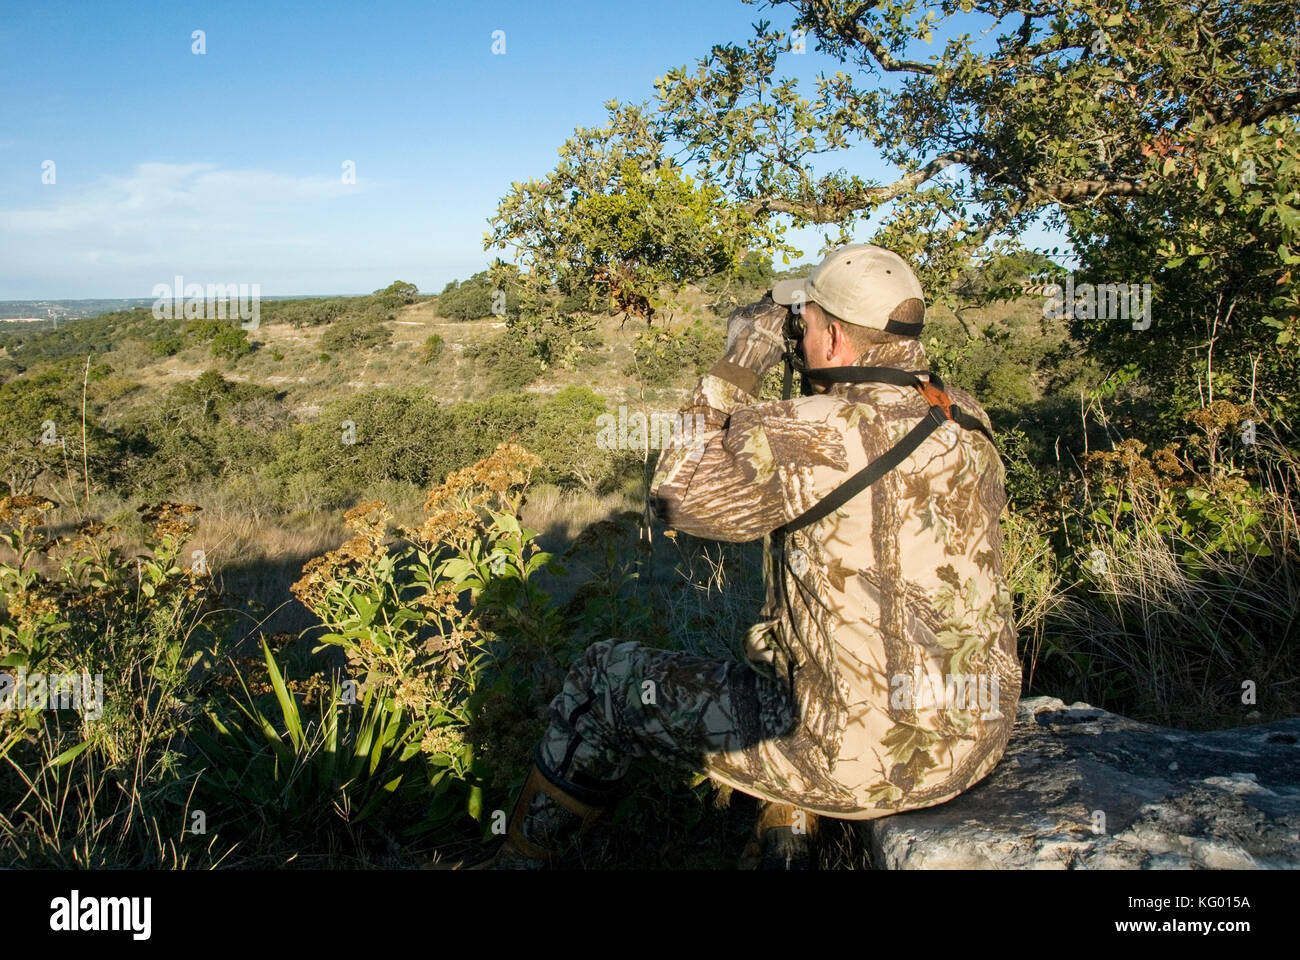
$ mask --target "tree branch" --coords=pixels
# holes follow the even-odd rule
[[[808,200],[776,196],[757,199],[743,205],[742,209],[752,215],[770,212],[792,214],[812,223],[839,223],[857,211],[872,208],[908,192],[955,163],[969,165],[983,158],[973,151],[957,150],[941,155],[919,170],[905,175],[889,185],[867,187],[850,193],[838,191],[832,196]],[[1044,202],[1058,202],[1065,203],[1085,197],[1118,196],[1140,196],[1146,193],[1146,184],[1138,181],[1102,179],[1082,179],[1041,186],[1031,179],[1024,199],[1009,216],[1014,217],[1026,203],[1036,206]]]
[[[1123,196],[1140,196],[1146,194],[1146,184],[1139,181],[1082,179],[1053,184],[1045,187],[1034,185],[1031,189],[1031,196],[1041,195],[1053,201],[1066,202],[1084,197],[1099,197],[1108,195]]]
[[[946,168],[958,163],[969,164],[979,159],[979,155],[971,151],[953,151],[935,158],[923,168],[905,175],[889,185],[862,188],[852,193],[844,193],[832,199],[814,200],[799,200],[777,197],[764,198],[747,203],[743,209],[752,214],[771,212],[796,214],[814,223],[839,222],[855,211],[868,209],[895,198],[925,182]]]
[[[843,17],[836,17],[829,11],[821,11],[820,33],[832,33],[849,44],[857,43],[869,52],[882,69],[891,72],[906,72],[931,76],[938,74],[938,67],[934,64],[917,61],[896,59],[867,27],[858,21],[862,14],[875,5],[875,2],[863,2]],[[810,20],[817,25],[819,17],[818,13],[812,13]]]
[[[1253,125],[1300,104],[1300,90],[1291,90],[1267,100],[1244,113],[1238,114],[1227,108],[1210,108],[1207,112],[1216,124],[1224,124],[1238,118],[1245,126]]]

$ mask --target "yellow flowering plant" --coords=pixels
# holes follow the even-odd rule
[[[0,667],[26,667],[42,662],[48,647],[55,636],[66,631],[71,625],[62,617],[53,587],[39,571],[36,561],[47,545],[41,524],[41,516],[55,506],[54,502],[42,496],[21,495],[0,498],[0,539],[14,555],[14,564],[0,563],[0,596],[5,602],[0,617]]]
[[[429,823],[440,822],[462,809],[477,818],[481,812],[483,772],[466,737],[484,667],[493,660],[496,641],[507,636],[509,649],[530,663],[561,636],[562,618],[535,584],[534,575],[553,560],[535,544],[536,533],[519,525],[519,515],[530,478],[542,461],[518,445],[506,443],[484,460],[452,473],[428,495],[419,527],[392,529],[392,513],[384,501],[363,502],[343,515],[354,536],[334,551],[308,562],[292,591],[321,621],[320,647],[339,646],[347,657],[359,694],[406,718],[401,738],[417,745],[430,768],[429,783],[434,796]],[[492,684],[500,687],[500,670]]]

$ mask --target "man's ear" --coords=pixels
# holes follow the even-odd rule
[[[844,335],[843,330],[838,322],[831,322],[828,327],[827,353],[826,358],[829,361],[841,349],[844,339]]]

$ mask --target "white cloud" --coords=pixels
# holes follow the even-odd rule
[[[299,205],[331,200],[362,189],[362,185],[344,185],[338,177],[300,177],[260,170],[224,170],[207,163],[141,163],[127,176],[106,175],[95,185],[45,207],[0,211],[0,229],[12,234],[43,235],[69,231],[105,231],[115,236],[160,234],[177,230],[243,229],[270,212],[289,212]]]
[[[377,185],[364,177],[356,184],[342,184],[340,174],[299,176],[264,170],[223,168],[215,163],[140,163],[124,175],[104,175],[88,187],[42,186],[40,196],[49,196],[48,204],[0,211],[0,296],[146,296],[153,285],[181,272],[197,280],[264,282],[267,272],[285,275],[284,282],[304,270],[317,273],[376,257],[377,237],[349,222],[365,209],[349,201]]]

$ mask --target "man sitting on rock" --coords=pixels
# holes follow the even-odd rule
[[[920,283],[903,258],[879,247],[855,244],[832,252],[808,279],[780,281],[769,295],[730,317],[725,355],[699,381],[682,414],[703,417],[708,429],[675,435],[660,457],[652,491],[660,517],[676,529],[701,538],[739,542],[768,536],[764,618],[749,631],[746,662],[706,658],[611,639],[592,644],[568,674],[494,866],[535,866],[553,861],[610,800],[633,758],[645,755],[700,771],[762,801],[753,860],[796,866],[812,863],[817,815],[865,820],[946,802],[987,775],[1001,758],[1014,722],[1021,677],[1009,593],[1003,574],[999,518],[1005,502],[1004,471],[982,410],[967,393],[948,389],[931,373],[919,338],[926,306]],[[787,338],[796,343],[805,396],[759,403],[759,383],[786,352]]]

